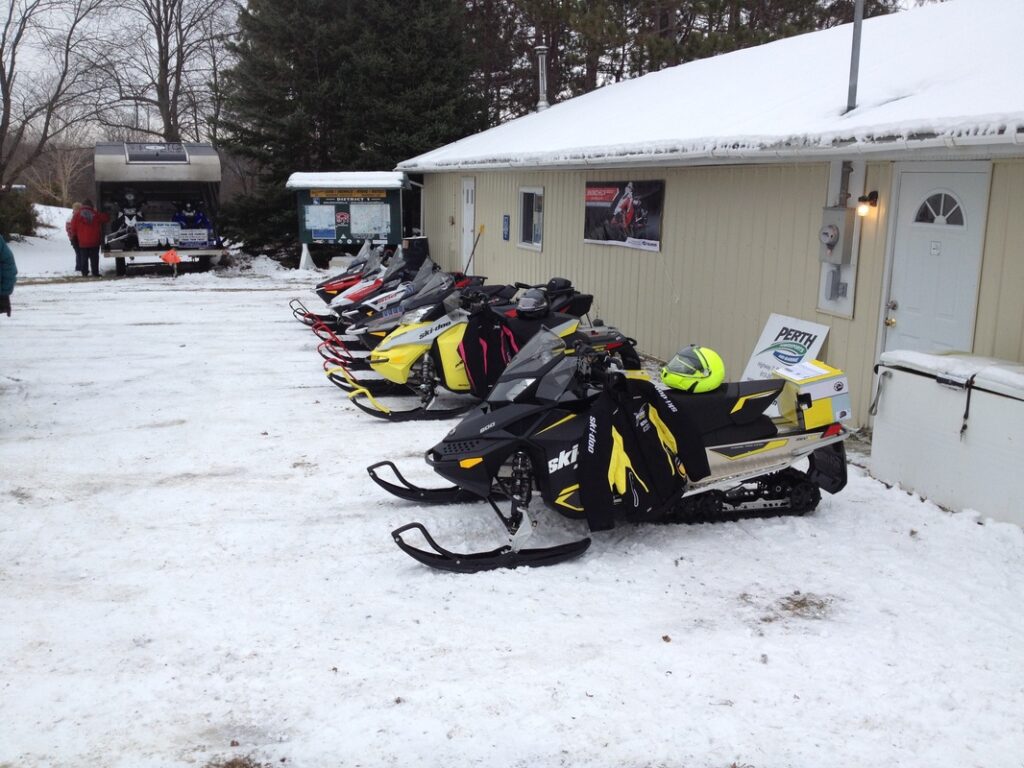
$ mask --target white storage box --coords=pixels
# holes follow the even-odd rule
[[[994,519],[1024,525],[1024,503],[1016,485],[1024,467],[1024,366],[1012,362],[966,355],[937,355],[895,350],[882,355],[879,366],[879,386],[871,452],[871,472],[875,477],[921,495],[952,510],[973,509]]]

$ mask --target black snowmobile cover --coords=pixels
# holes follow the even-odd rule
[[[588,431],[581,466],[581,476],[590,481],[581,483],[580,493],[590,529],[596,531],[613,528],[616,511],[632,521],[658,520],[681,495],[689,480],[698,480],[710,474],[705,448],[699,429],[650,381],[612,374],[601,396],[594,402],[588,417]]]

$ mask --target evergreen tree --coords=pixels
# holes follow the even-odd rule
[[[352,69],[342,75],[350,88],[349,99],[358,121],[359,152],[351,161],[351,167],[373,170],[389,170],[400,162],[476,132],[486,126],[484,99],[469,88],[471,68],[464,41],[466,14],[464,5],[456,0],[372,0],[360,3],[360,27]]]
[[[259,247],[295,242],[296,226],[294,196],[283,188],[291,172],[336,170],[346,167],[358,153],[358,139],[349,101],[352,87],[345,81],[345,74],[351,70],[354,2],[347,0],[251,0],[239,12],[239,34],[232,48],[236,63],[225,75],[224,113],[219,128],[226,149],[251,161],[259,170],[259,185],[254,195],[242,196],[224,209],[224,228],[228,235]]]
[[[227,149],[252,161],[259,168],[260,186],[255,195],[243,196],[224,211],[228,233],[255,246],[295,243],[294,197],[283,189],[287,177],[294,171],[391,170],[396,163],[474,132],[481,128],[481,104],[468,91],[469,66],[461,43],[465,12],[459,0],[251,0],[239,15],[239,36],[232,49],[237,63],[226,75],[225,111],[219,127]]]

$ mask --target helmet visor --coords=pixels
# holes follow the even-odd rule
[[[687,376],[706,376],[711,373],[704,359],[694,347],[687,347],[679,352],[669,361],[665,367],[670,372]]]

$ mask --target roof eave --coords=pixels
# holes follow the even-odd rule
[[[546,157],[528,156],[454,161],[450,163],[436,163],[407,161],[398,165],[397,170],[417,173],[525,169],[591,169],[654,166],[676,166],[829,160],[857,155],[871,156],[880,159],[891,159],[937,151],[949,154],[976,155],[980,153],[1007,156],[1024,156],[1024,126],[1017,125],[986,133],[961,132],[956,134],[919,133],[908,136],[889,135],[855,139],[841,139],[830,142],[794,144],[783,142],[771,145],[756,146],[735,144],[699,150],[674,150],[580,156],[551,159]]]

